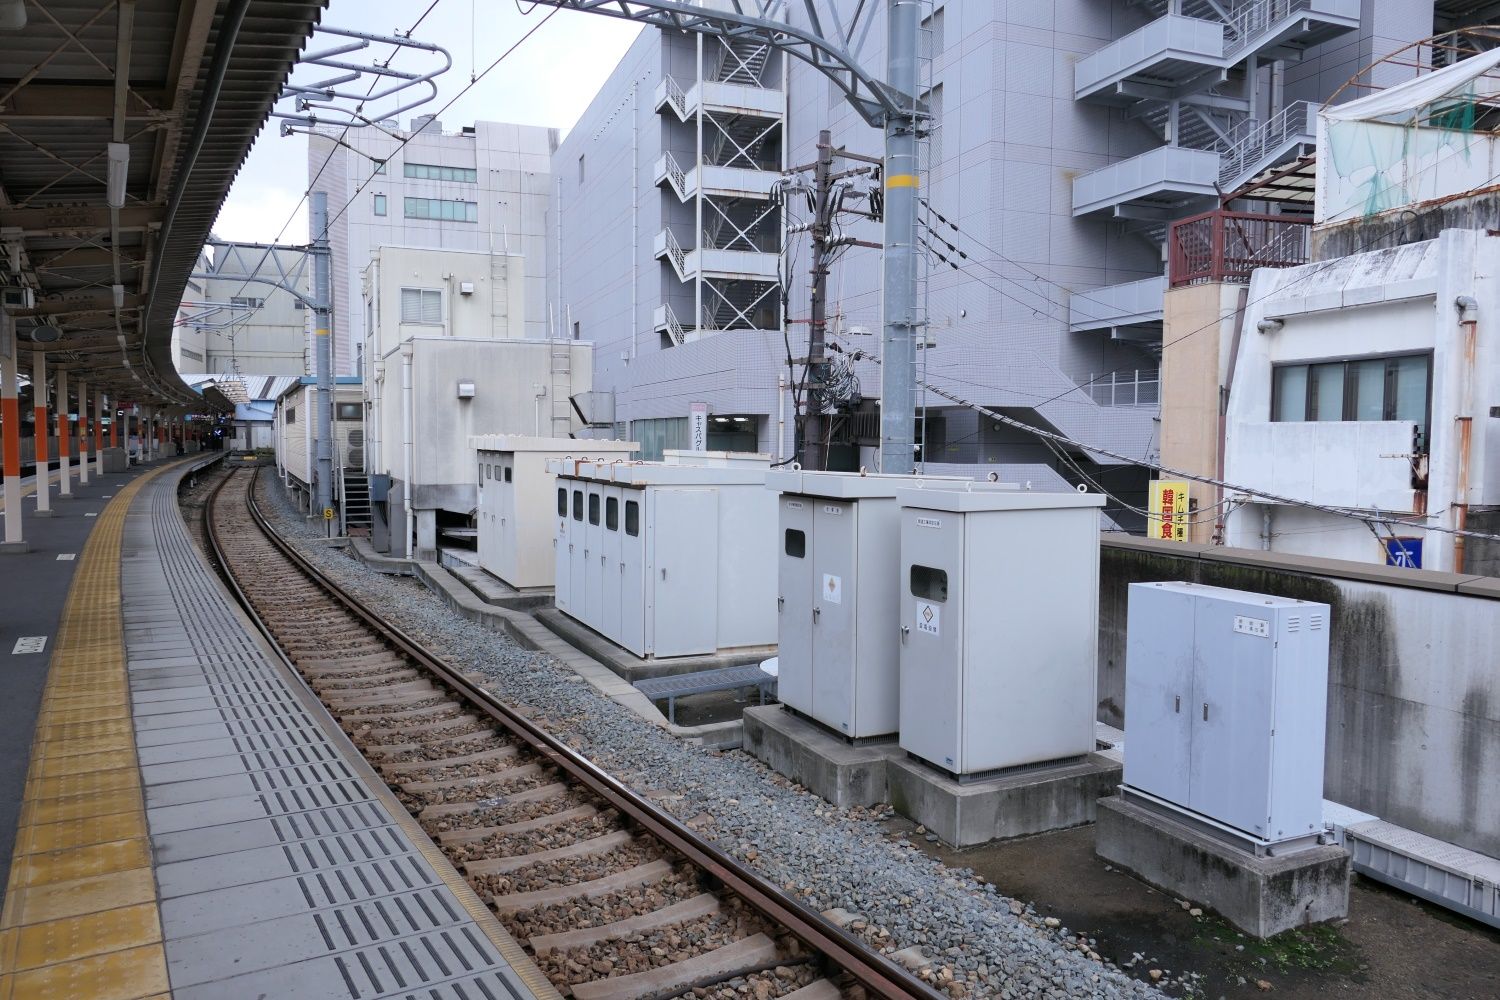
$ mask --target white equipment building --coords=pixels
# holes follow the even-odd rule
[[[521,592],[554,587],[555,560],[550,529],[555,475],[547,470],[548,459],[575,459],[586,462],[626,459],[640,448],[637,443],[612,440],[587,440],[511,435],[471,436],[470,445],[477,452],[478,495],[477,518],[479,567]]]
[[[303,509],[310,510],[311,499],[316,493],[316,441],[318,392],[315,377],[305,376],[291,382],[276,398],[272,420],[277,469],[286,487],[296,493]],[[362,421],[362,389],[357,378],[341,376],[335,380],[332,458],[336,477],[341,469],[360,468],[364,460],[364,425]],[[337,494],[335,483],[330,488]]]
[[[900,747],[947,773],[963,776],[1081,757],[1095,750],[1097,630],[1100,494],[991,491],[909,490],[897,493],[901,505],[900,696]]]
[[[899,647],[896,623],[900,585],[900,509],[896,499],[900,490],[925,487],[958,489],[971,485],[967,479],[785,470],[770,470],[765,485],[779,493],[778,698],[786,706],[854,741],[895,734],[899,726]]]
[[[639,657],[652,658],[709,654],[776,643],[776,553],[766,542],[775,533],[776,499],[765,487],[768,457],[763,462],[712,467],[651,463],[547,461],[546,468],[556,476],[555,605],[562,612]]]
[[[1324,604],[1186,583],[1131,583],[1129,592],[1126,700],[1128,716],[1125,787],[1260,848],[1299,840],[1312,842],[1323,829],[1323,789],[1330,609]]]

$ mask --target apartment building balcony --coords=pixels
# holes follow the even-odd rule
[[[673,112],[680,122],[686,123],[695,118],[700,109],[706,113],[733,115],[743,114],[766,118],[782,118],[785,107],[785,97],[780,89],[722,81],[701,81],[685,89],[670,76],[664,76],[655,91],[654,107],[657,113]]]
[[[654,255],[656,259],[669,261],[680,282],[689,282],[701,277],[709,279],[776,282],[780,257],[775,248],[768,248],[764,251],[754,251],[708,247],[688,249],[683,248],[671,229],[666,227],[654,239]]]
[[[1108,331],[1113,339],[1140,341],[1160,340],[1163,315],[1163,299],[1167,286],[1166,276],[1155,276],[1134,281],[1089,289],[1071,294],[1069,300],[1069,327],[1071,332]]]
[[[1117,218],[1162,222],[1181,216],[1183,205],[1216,197],[1220,168],[1220,155],[1216,151],[1164,146],[1077,177],[1073,184],[1073,216],[1079,217],[1104,213]]]
[[[1185,96],[1223,81],[1229,69],[1253,55],[1296,59],[1302,51],[1359,26],[1360,0],[1252,0],[1229,9],[1208,0],[1185,0],[1178,13],[1169,13],[1094,52],[1075,66],[1075,99],[1125,106],[1143,99],[1167,100]]]
[[[1220,209],[1183,219],[1173,224],[1168,235],[1168,279],[1172,287],[1208,282],[1247,283],[1253,270],[1264,267],[1291,267],[1307,263],[1309,259],[1308,239],[1311,219],[1288,216],[1233,212]]]
[[[696,197],[700,192],[707,197],[769,199],[773,186],[781,175],[779,171],[704,164],[685,170],[669,151],[659,158],[656,165],[655,185],[669,184],[681,202],[686,202]]]

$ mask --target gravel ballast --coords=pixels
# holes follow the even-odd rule
[[[889,839],[872,810],[842,810],[792,784],[743,752],[709,750],[685,744],[599,693],[573,673],[544,654],[523,649],[510,638],[456,615],[417,582],[368,570],[345,551],[322,542],[321,524],[309,525],[268,471],[261,474],[260,509],[315,565],[388,620],[458,668],[484,675],[487,688],[637,791],[647,795],[816,911],[842,909],[850,929],[884,952],[910,959],[920,951],[922,976],[953,997],[1139,997],[1163,995],[1153,987],[1064,944],[1077,936],[1066,927],[1047,927],[1029,906],[1006,898],[965,870],[946,867],[905,841]]]

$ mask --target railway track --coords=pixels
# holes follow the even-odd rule
[[[757,1000],[944,997],[840,928],[799,904],[650,801],[629,789],[392,627],[318,571],[277,535],[255,505],[256,470],[235,470],[217,484],[203,510],[204,536],[227,581],[258,624],[304,678],[377,772],[564,996],[587,1000],[743,995]]]

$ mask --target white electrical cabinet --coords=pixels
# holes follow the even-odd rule
[[[1269,844],[1321,832],[1330,612],[1328,605],[1188,583],[1136,583],[1129,587],[1126,680],[1127,748],[1124,781],[1128,787]]]
[[[558,609],[641,658],[698,655],[773,644],[776,639],[776,550],[767,543],[776,530],[775,496],[764,488],[766,468],[752,464],[713,468],[638,462],[590,463],[553,459],[546,466],[555,476],[555,603]]]
[[[900,659],[900,747],[952,775],[967,775],[1085,755],[1095,748],[1098,574],[1101,494],[1014,491],[905,490],[901,492]]]
[[[897,491],[914,488],[962,488],[972,484],[964,479],[788,470],[769,471],[765,485],[779,493],[778,582],[778,698],[787,706],[853,740],[897,733],[899,646],[893,627],[899,598],[900,514]]]
[[[478,469],[477,544],[480,567],[519,591],[553,587],[556,578],[551,534],[554,475],[546,469],[547,459],[620,460],[639,450],[637,443],[612,440],[587,440],[506,435],[471,436],[470,445],[476,451]]]

